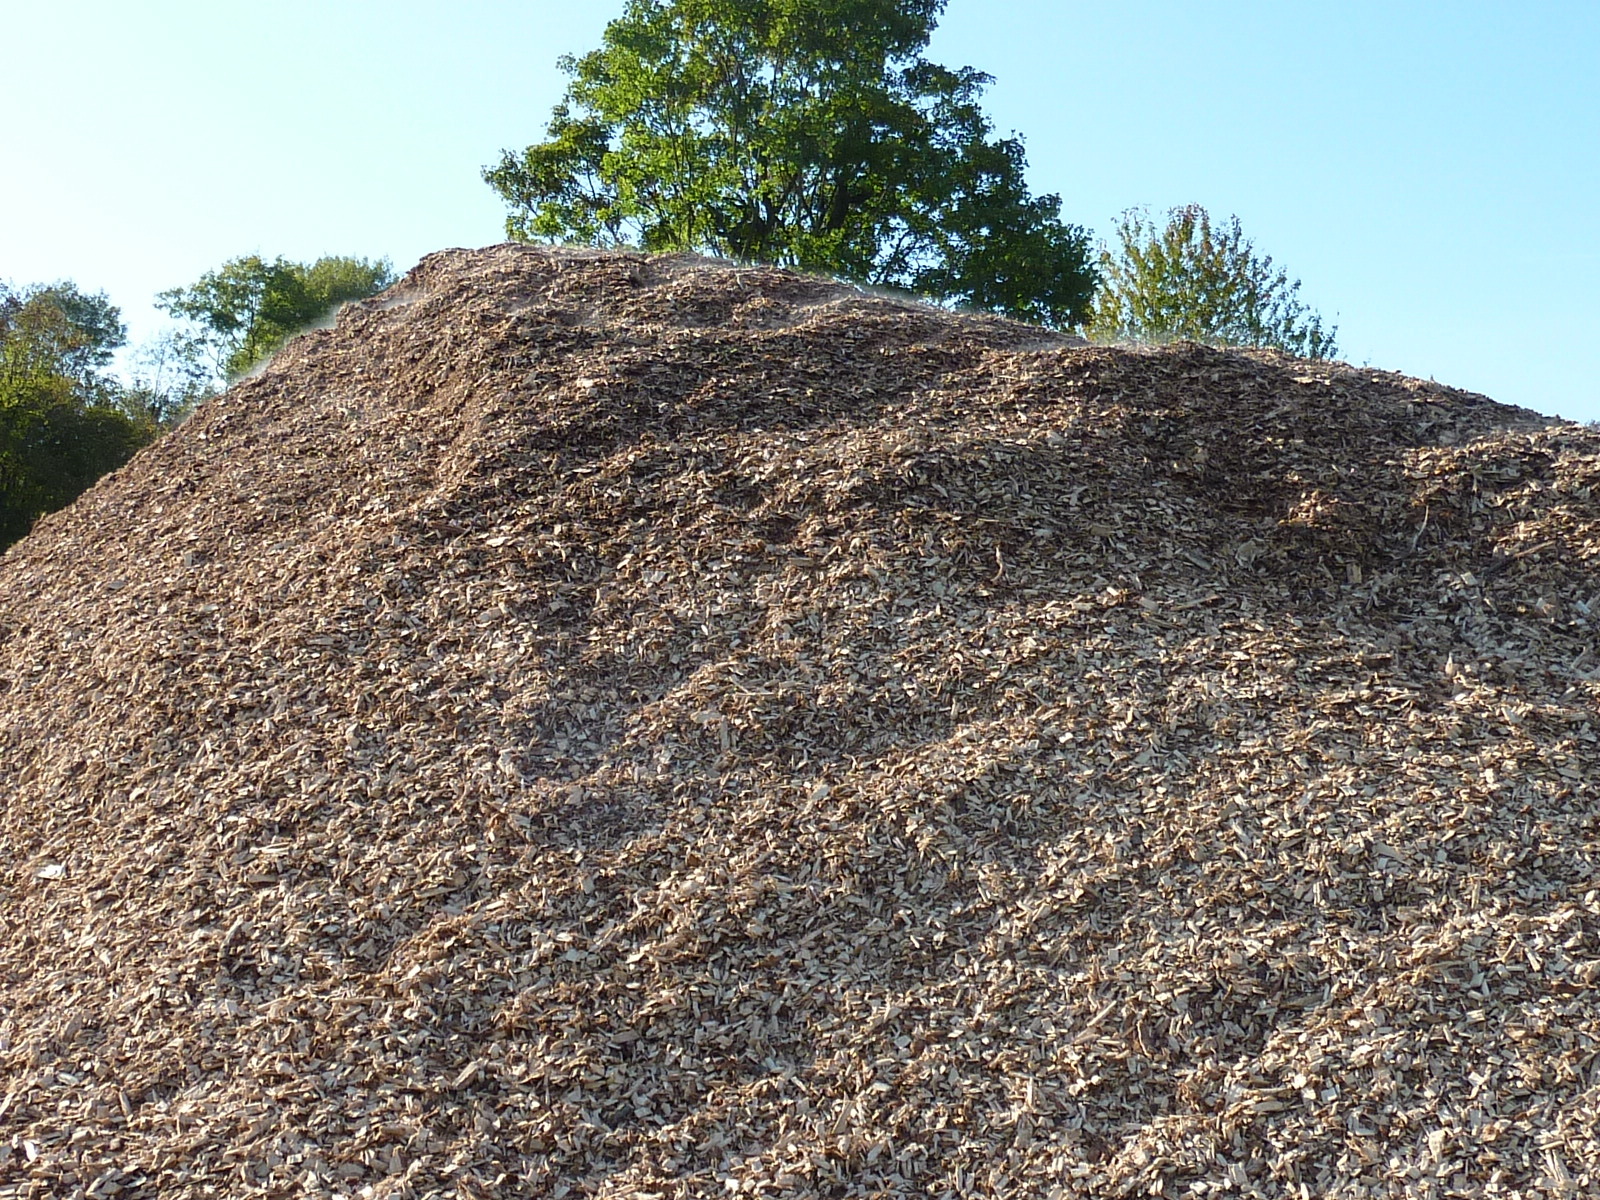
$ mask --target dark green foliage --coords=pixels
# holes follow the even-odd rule
[[[1235,216],[1215,229],[1206,210],[1197,204],[1170,210],[1166,226],[1159,230],[1137,209],[1124,214],[1118,226],[1119,251],[1101,250],[1101,283],[1090,332],[1097,340],[1192,341],[1216,344],[1275,348],[1307,358],[1330,358],[1337,352],[1335,327],[1324,332],[1320,317],[1298,301],[1299,281],[1290,281],[1283,270],[1273,271],[1271,257],[1257,255]]]
[[[977,101],[990,77],[970,68],[949,70],[921,58],[944,0],[628,0],[623,16],[607,25],[600,50],[560,60],[572,83],[547,128],[547,141],[513,152],[483,174],[508,204],[507,232],[514,238],[699,251],[736,259],[800,267],[1063,327],[1086,320],[1096,281],[1085,230],[1061,223],[1058,197],[1028,194],[1021,140],[996,138]]]
[[[192,361],[207,354],[217,379],[226,382],[244,375],[267,358],[290,337],[326,318],[344,302],[370,296],[389,286],[394,280],[389,262],[347,257],[324,257],[309,265],[278,258],[269,262],[254,254],[230,260],[189,287],[172,289],[159,295],[157,304],[170,314],[193,322],[198,331],[185,348]]]
[[[69,282],[16,290],[0,285],[0,547],[23,537],[38,515],[66,505],[104,473],[121,465],[156,434],[153,423],[134,420],[120,409],[121,389],[102,372],[126,337],[118,310],[102,295],[83,294]]]

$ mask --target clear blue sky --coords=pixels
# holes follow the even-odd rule
[[[1143,0],[1093,4],[951,0],[929,57],[995,75],[988,108],[999,130],[1026,136],[1033,188],[1062,196],[1064,216],[1106,236],[1123,208],[1202,202],[1217,216],[1236,212],[1258,247],[1303,281],[1302,298],[1339,325],[1342,356],[1580,420],[1600,420],[1600,8],[1596,0],[1279,2]],[[284,0],[268,5],[165,0],[58,0],[10,7],[0,48],[0,277],[19,284],[67,277],[120,303],[137,340],[162,326],[150,298],[238,254],[388,256],[403,270],[432,249],[500,241],[502,208],[477,173],[502,149],[536,141],[563,84],[555,57],[592,47],[622,1]]]

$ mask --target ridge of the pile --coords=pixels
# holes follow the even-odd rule
[[[1549,1196],[1600,1190],[1600,837],[1597,639],[1600,600],[1600,434],[1425,381],[1265,352],[1092,346],[1024,324],[865,293],[819,277],[697,258],[511,246],[433,254],[384,296],[349,306],[0,556],[0,1196],[409,1196]]]

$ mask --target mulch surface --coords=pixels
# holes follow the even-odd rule
[[[869,296],[819,279],[695,259],[509,247],[435,254],[387,295],[345,309],[0,558],[0,1197],[994,1196],[1538,1197],[1600,1193],[1600,433],[1395,375],[1256,352],[1092,347],[1030,327]]]

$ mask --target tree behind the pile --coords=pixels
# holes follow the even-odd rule
[[[229,382],[249,372],[295,334],[323,320],[343,303],[373,295],[394,282],[389,261],[335,256],[323,257],[308,265],[279,257],[269,262],[255,254],[232,259],[189,286],[160,293],[157,304],[171,315],[190,321],[198,331],[189,344],[191,354],[206,354],[219,382]]]
[[[599,50],[560,61],[572,82],[548,125],[546,141],[504,155],[484,176],[508,204],[507,232],[515,238],[698,252],[817,271],[1059,326],[1076,326],[1087,318],[1096,280],[1086,231],[1060,221],[1058,197],[1029,195],[1021,140],[995,138],[978,100],[990,77],[970,68],[948,70],[921,57],[945,0],[629,0],[623,15],[606,27]]]
[[[126,336],[118,309],[102,294],[87,294],[67,282],[14,289],[0,283],[0,549],[23,536],[41,514],[65,506],[103,474],[121,465],[156,434],[153,424],[133,420],[120,409],[121,387],[104,372]]]
[[[1216,344],[1275,348],[1306,358],[1330,358],[1337,352],[1336,328],[1323,329],[1321,318],[1298,300],[1299,280],[1291,282],[1283,270],[1274,271],[1271,257],[1257,254],[1243,234],[1237,215],[1215,228],[1203,206],[1191,205],[1171,210],[1165,227],[1158,229],[1143,210],[1124,213],[1117,227],[1119,250],[1102,249],[1100,268],[1102,281],[1089,331],[1096,340],[1172,341],[1187,340]]]

